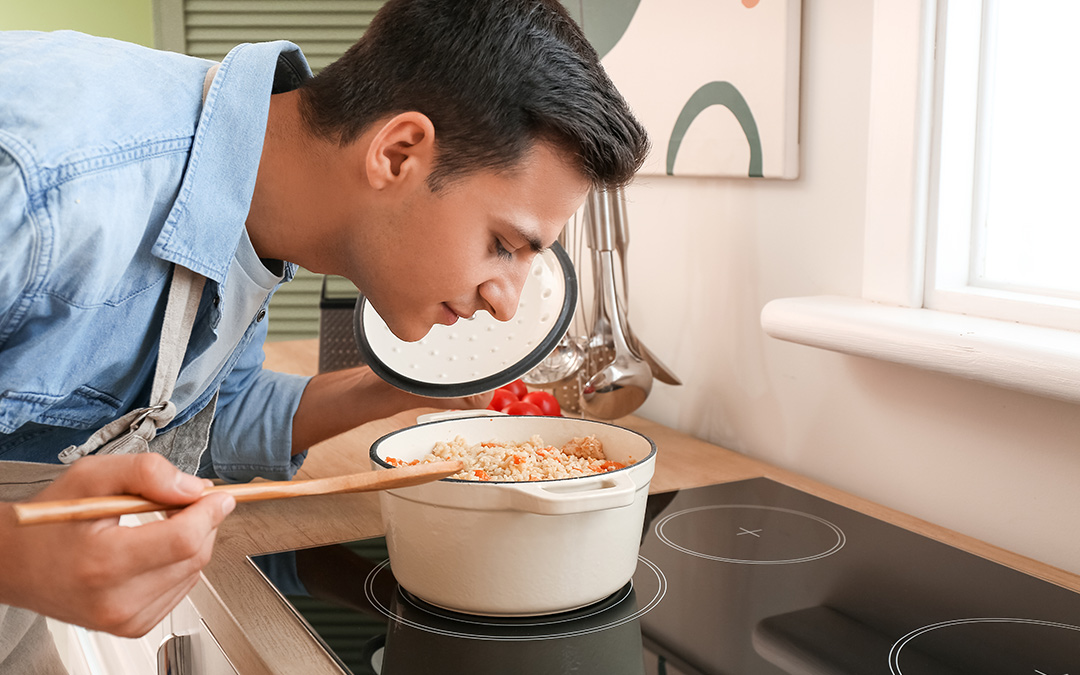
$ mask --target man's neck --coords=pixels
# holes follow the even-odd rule
[[[320,266],[320,245],[324,247],[334,225],[332,192],[336,149],[334,145],[309,133],[299,111],[299,92],[293,91],[272,96],[256,184],[246,223],[249,236],[256,251],[261,258],[288,260],[316,271]]]

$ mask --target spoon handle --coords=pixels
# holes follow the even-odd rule
[[[625,194],[623,188],[618,188],[609,192],[611,214],[613,225],[614,248],[618,256],[622,279],[622,302],[625,314],[629,315],[629,278],[628,267],[629,227],[626,214]],[[632,342],[631,340],[631,348],[636,346]]]
[[[217,485],[206,489],[203,494],[225,493],[233,495],[237,502],[259,501],[312,495],[370,491],[411,486],[441,479],[463,470],[463,463],[456,461],[428,463],[391,469],[371,471],[326,478],[292,481],[265,481],[241,484]],[[18,525],[27,525],[92,519],[181,508],[182,506],[161,504],[133,495],[115,495],[65,500],[18,503],[13,505]]]

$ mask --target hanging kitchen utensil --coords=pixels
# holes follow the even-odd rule
[[[530,385],[538,387],[552,387],[556,386],[577,374],[585,360],[585,347],[568,329],[555,347],[541,362],[523,376],[523,381]],[[568,224],[559,235],[558,241],[565,251],[568,245],[567,232]]]
[[[584,295],[580,292],[572,323],[566,338],[573,341],[584,358],[579,369],[562,380],[550,383],[542,387],[554,395],[560,406],[563,414],[569,416],[578,416],[582,414],[580,399],[583,371],[587,367],[588,353],[588,336],[591,332],[588,324],[590,317],[586,308]],[[585,242],[589,235],[585,220],[586,209],[584,204],[565,227],[566,249],[578,274],[587,267],[584,260],[585,251],[589,250]]]
[[[557,242],[535,258],[521,294],[516,314],[510,321],[500,322],[485,311],[479,311],[470,319],[463,319],[451,326],[435,325],[425,338],[415,342],[406,342],[396,337],[376,311],[363,297],[359,298],[354,314],[354,329],[359,350],[363,359],[379,377],[398,388],[422,396],[447,398],[473,395],[494,389],[520,378],[535,367],[552,352],[566,333],[572,320],[577,299],[577,282],[573,267],[564,249]]]
[[[626,214],[625,193],[622,187],[609,192],[611,214],[614,225],[614,246],[618,256],[622,274],[622,305],[626,319],[624,327],[628,344],[633,351],[649,365],[655,378],[670,385],[682,385],[681,381],[637,336],[632,329],[629,319],[629,283],[628,264],[629,226]]]
[[[625,316],[617,298],[613,258],[614,235],[609,201],[606,191],[593,190],[588,197],[593,235],[594,260],[597,264],[597,285],[595,289],[595,318],[593,324],[593,336],[590,340],[590,356],[603,355],[610,335],[613,358],[591,373],[582,385],[581,406],[586,414],[603,419],[614,419],[631,413],[643,404],[651,390],[653,378],[650,367],[634,353],[628,344],[625,329]]]
[[[637,352],[641,357],[649,366],[651,371],[656,379],[666,384],[677,386],[682,385],[681,381],[668,366],[666,366],[637,336],[627,324],[627,337],[631,345],[637,347]]]
[[[603,280],[601,272],[600,239],[604,236],[598,233],[608,226],[604,224],[609,218],[609,204],[602,194],[589,193],[585,206],[585,227],[591,258],[593,305],[591,323],[587,330],[588,336],[586,344],[586,362],[583,369],[576,393],[580,407],[581,388],[584,382],[614,359],[614,342],[608,312],[601,311]]]
[[[629,281],[627,256],[629,243],[629,228],[626,213],[625,194],[623,188],[618,188],[608,191],[609,208],[613,225],[613,242],[614,248],[618,255],[619,263],[622,274],[622,305],[625,314],[629,315]]]

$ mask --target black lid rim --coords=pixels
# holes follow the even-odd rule
[[[578,285],[572,262],[563,247],[556,242],[550,247],[562,269],[565,289],[562,307],[552,329],[537,346],[523,358],[509,367],[498,372],[472,381],[447,384],[432,383],[413,379],[403,375],[390,367],[371,349],[363,323],[363,311],[366,301],[362,294],[356,300],[353,319],[354,338],[363,360],[377,376],[397,388],[412,394],[434,398],[453,398],[469,396],[492,390],[519,379],[542,362],[553,350],[569,329],[578,299]]]

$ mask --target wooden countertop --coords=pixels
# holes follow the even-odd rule
[[[203,580],[190,595],[212,633],[241,675],[262,674],[340,675],[340,670],[246,559],[248,555],[368,538],[383,535],[376,494],[352,494],[241,504],[220,528],[213,560],[204,571]],[[661,492],[759,477],[768,478],[1080,592],[1080,577],[1026,558],[873,503],[638,417],[630,416],[615,422],[649,436],[658,446],[656,469],[649,492]],[[429,410],[417,410],[368,424],[313,447],[297,478],[315,478],[368,470],[367,453],[371,443],[386,433],[415,423],[416,416]],[[313,374],[317,367],[317,340],[268,343],[266,367],[283,372]]]

